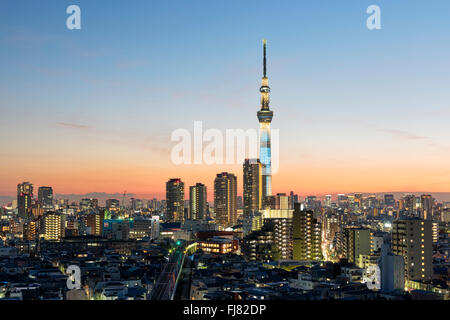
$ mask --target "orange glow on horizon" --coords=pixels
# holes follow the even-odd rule
[[[238,179],[238,195],[242,195],[242,166],[238,165],[227,166],[183,165],[179,166],[169,165],[165,167],[135,166],[125,166],[118,164],[107,164],[103,166],[71,169],[60,166],[44,168],[26,168],[29,170],[12,170],[1,179],[0,194],[15,196],[17,184],[27,180],[34,184],[36,196],[38,186],[52,186],[55,194],[82,194],[94,192],[116,193],[121,194],[125,190],[129,193],[165,199],[165,183],[171,178],[181,178],[185,185],[185,198],[188,199],[188,187],[198,182],[207,184],[208,200],[213,201],[213,182],[217,173],[226,171],[236,174]],[[358,167],[337,165],[333,166],[327,166],[317,163],[305,165],[283,165],[277,174],[273,176],[273,194],[294,192],[302,196],[358,192],[370,193],[399,191],[406,192],[445,192],[450,190],[450,173],[444,174],[439,168],[429,167],[419,170],[405,166],[401,168],[396,166],[371,168],[364,165]]]

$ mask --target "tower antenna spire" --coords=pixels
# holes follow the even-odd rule
[[[266,77],[266,70],[267,72],[266,65],[266,45],[267,41],[265,38],[263,41],[263,76]]]

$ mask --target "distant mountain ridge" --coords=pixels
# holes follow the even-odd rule
[[[99,200],[99,205],[104,206],[107,199],[116,199],[122,202],[123,197],[123,193],[90,192],[85,194],[54,194],[55,199],[67,199],[71,202],[78,202],[84,198],[95,198]],[[422,194],[431,194],[439,202],[450,201],[450,192],[406,192],[396,191],[394,192],[376,192],[372,193],[368,192],[358,192],[344,193],[347,195],[357,193],[361,193],[365,196],[370,195],[376,195],[377,197],[381,197],[385,194],[393,194],[396,200],[400,198],[406,194],[412,194],[419,196]],[[139,199],[146,200],[150,200],[154,198],[161,200],[163,198],[150,194],[142,194],[126,193],[126,201],[128,202],[132,197]],[[0,195],[0,205],[6,205],[12,202],[17,197],[13,196],[4,196]],[[322,199],[325,196],[321,194],[317,196]],[[338,193],[331,193],[331,195],[335,197]],[[37,197],[37,194],[34,195]]]

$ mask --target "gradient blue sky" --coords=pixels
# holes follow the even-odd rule
[[[171,177],[180,177],[189,185],[198,181],[205,182],[211,188],[215,173],[226,170],[234,172],[241,178],[241,166],[175,166],[170,163],[170,133],[177,128],[192,128],[194,120],[203,120],[205,128],[257,128],[256,112],[258,108],[261,71],[261,39],[268,38],[268,75],[272,90],[273,128],[280,128],[281,168],[273,180],[274,192],[296,191],[302,194],[311,193],[401,191],[450,191],[450,132],[449,127],[450,105],[450,2],[445,0],[419,1],[415,0],[377,1],[354,0],[304,1],[136,1],[1,0],[0,8],[0,194],[14,194],[18,182],[28,180],[38,185],[52,185],[58,193],[77,193],[95,191],[118,192],[126,189],[131,192],[164,195],[164,181]],[[371,31],[366,28],[366,9],[371,3],[381,6],[382,30]],[[66,29],[66,7],[71,4],[80,5],[82,12],[82,30]]]

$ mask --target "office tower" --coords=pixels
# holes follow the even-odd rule
[[[26,219],[27,219],[32,216],[31,215],[33,192],[33,186],[31,183],[27,182],[23,182],[22,184],[18,184],[17,187],[17,203],[18,213],[19,217]]]
[[[155,240],[159,238],[160,230],[160,223],[159,216],[157,215],[153,215],[151,219],[152,223],[151,228],[152,232],[151,237],[154,241]]]
[[[98,199],[88,198],[83,198],[85,199],[81,199],[80,202],[79,207],[80,205],[80,210],[86,210],[98,208]]]
[[[129,239],[130,229],[130,221],[129,219],[126,219],[122,220],[111,220],[104,224],[103,229],[103,233],[104,237],[105,237],[112,240],[119,240],[124,241]]]
[[[166,184],[166,221],[172,221],[170,222],[179,221],[183,221],[184,215],[184,183],[179,178],[175,178],[169,180]]]
[[[194,186],[190,186],[189,193],[190,194],[189,201],[190,215],[190,219],[195,220],[204,220],[207,216],[207,188],[204,184],[200,183],[196,183]]]
[[[355,205],[357,208],[361,208],[362,206],[363,201],[363,197],[362,193],[355,193],[354,196],[354,201]]]
[[[324,206],[328,208],[330,208],[332,203],[332,196],[330,195],[326,195],[325,197]]]
[[[421,208],[421,197],[417,196],[416,198],[415,196],[415,206],[414,206],[416,211],[416,215],[418,214]]]
[[[184,203],[184,210],[183,221],[188,220],[189,220],[191,215],[190,212],[190,205],[189,200],[185,200]]]
[[[244,216],[246,216],[253,212],[262,209],[262,196],[263,192],[262,183],[262,165],[259,159],[245,159],[243,166],[243,196]]]
[[[158,208],[158,202],[156,198],[155,198],[151,200],[147,200],[149,201],[147,203],[149,208],[156,209]]]
[[[289,197],[289,209],[294,209],[294,205],[297,201],[298,203],[298,195],[294,194],[293,190],[292,192],[291,190]]]
[[[275,202],[275,209],[288,210],[289,208],[289,200],[288,196],[284,193],[279,193],[276,195]]]
[[[53,206],[53,192],[52,187],[50,187],[42,186],[38,188],[38,200],[44,207],[48,208]]]
[[[119,209],[120,207],[120,201],[116,199],[107,199],[106,202],[106,208],[110,210],[113,209]]]
[[[270,196],[263,197],[263,202],[262,209],[266,210],[267,209],[276,209],[276,205],[277,197],[272,195]]]
[[[316,219],[314,219],[314,213],[310,210],[302,210],[300,203],[296,203],[294,208],[293,217],[293,260],[322,260],[321,235],[321,223]]]
[[[442,204],[437,204],[433,209],[433,216],[432,220],[435,221],[439,221],[444,222],[444,212],[448,209],[444,209]]]
[[[44,240],[60,240],[62,237],[62,218],[61,213],[57,212],[52,212],[48,211],[44,216],[43,225]]]
[[[272,195],[271,175],[271,131],[270,127],[273,116],[273,111],[271,111],[269,106],[270,100],[270,90],[268,83],[266,64],[266,40],[263,41],[263,73],[262,84],[260,88],[261,98],[261,109],[257,113],[258,120],[260,125],[260,152],[259,157],[263,167],[262,172],[263,178],[263,197],[270,196]]]
[[[86,216],[86,224],[89,229],[90,227],[90,233],[91,235],[100,236],[102,235],[103,227],[104,213],[102,212],[92,212]]]
[[[243,210],[243,200],[242,196],[237,196],[237,203],[236,201],[237,209],[239,210]]]
[[[341,208],[347,208],[348,206],[348,198],[347,196],[343,194],[339,194],[338,197],[338,206]]]
[[[432,257],[432,221],[419,219],[415,218],[416,219],[398,220],[393,222],[392,237],[392,252],[397,255],[401,255],[404,259],[405,275],[408,280],[430,280],[433,272]]]
[[[318,201],[316,196],[309,196],[305,198],[305,205],[307,209],[314,210],[320,209],[320,201]]]
[[[293,256],[293,236],[292,231],[293,227],[291,218],[270,218],[268,219],[264,219],[264,225],[265,225],[272,230],[273,241],[274,249],[273,260],[291,260]]]
[[[431,195],[422,194],[420,198],[421,202],[420,205],[421,209],[421,213],[420,218],[424,219],[425,220],[432,220],[433,216],[433,210],[434,200]]]
[[[372,196],[368,196],[366,200],[367,206],[369,208],[377,208],[378,206],[378,201],[376,196],[374,195],[370,195]]]
[[[397,216],[401,216],[399,215],[405,211],[405,200],[402,198],[401,198],[397,201],[398,211]]]
[[[416,212],[415,207],[415,196],[413,195],[405,195],[403,198],[403,202],[404,210],[407,211],[407,215],[410,216],[411,216]]]
[[[348,201],[349,205],[354,206],[355,202],[355,196],[353,195],[348,195],[347,198],[348,196]]]
[[[152,219],[145,218],[141,217],[138,217],[133,220],[132,228],[131,226],[129,233],[129,238],[132,239],[142,240],[143,238],[147,238],[151,239],[152,237],[152,226],[153,222]]]
[[[44,211],[43,205],[39,202],[34,199],[32,201],[32,206],[31,210],[32,214],[32,217],[38,217],[43,215]],[[48,208],[50,207],[45,207]]]
[[[144,204],[142,200],[140,199],[131,198],[130,200],[131,202],[131,206],[132,210],[137,211],[142,210],[144,208]]]
[[[57,201],[57,205],[59,209],[66,208],[68,208],[69,204],[69,200],[67,199],[60,199],[58,200]]]
[[[237,196],[237,179],[235,175],[227,172],[217,174],[214,183],[214,207],[216,218],[217,223],[223,227],[228,226],[231,224],[235,224],[237,220],[236,198]]]
[[[384,202],[385,206],[394,207],[395,205],[395,199],[393,194],[385,194],[384,197]]]

